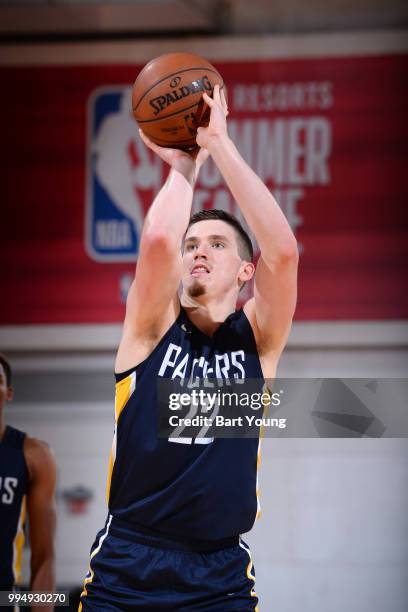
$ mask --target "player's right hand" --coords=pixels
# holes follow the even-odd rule
[[[181,173],[187,180],[195,182],[200,168],[207,158],[209,154],[206,150],[199,148],[195,149],[191,152],[192,153],[173,148],[159,146],[153,142],[139,128],[139,134],[145,145],[149,148],[165,162],[170,165],[173,169]]]
[[[197,136],[196,141],[199,146],[210,150],[212,144],[218,137],[228,137],[226,119],[229,113],[224,90],[220,90],[220,86],[218,84],[214,86],[213,96],[212,98],[205,93],[202,95],[205,102],[211,109],[210,120],[207,127],[199,127],[197,131]]]

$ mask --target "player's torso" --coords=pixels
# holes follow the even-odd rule
[[[1,527],[0,546],[0,588],[10,588],[14,583],[18,583],[21,571],[21,558],[23,542],[23,525],[25,517],[25,497],[29,483],[28,472],[23,451],[25,434],[14,428],[7,426],[0,444],[0,523]]]
[[[110,511],[115,516],[138,525],[155,528],[165,533],[209,540],[220,539],[248,531],[254,522],[257,510],[256,486],[258,445],[258,439],[215,439],[207,444],[196,443],[194,439],[179,443],[157,436],[157,379],[190,380],[197,379],[236,380],[258,379],[262,388],[262,371],[251,326],[242,310],[231,314],[210,339],[190,322],[183,309],[179,317],[148,358],[133,370],[126,373],[116,385],[116,409],[117,427],[114,445],[114,464],[110,487]]]

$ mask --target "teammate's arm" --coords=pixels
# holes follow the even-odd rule
[[[168,178],[151,205],[145,220],[141,238],[136,274],[128,294],[122,339],[119,348],[115,367],[116,371],[123,371],[135,365],[135,341],[139,348],[138,361],[150,351],[152,342],[157,341],[178,315],[179,307],[177,291],[181,278],[181,243],[190,218],[194,186],[199,167],[208,155],[206,151],[200,151],[196,159],[181,150],[159,147],[146,138],[141,131],[141,136],[146,145],[171,166]]]
[[[245,311],[255,329],[255,335],[264,352],[280,354],[289,333],[296,303],[296,288],[298,257],[297,242],[285,217],[270,191],[242,157],[228,136],[226,124],[227,108],[224,95],[216,85],[213,100],[204,93],[204,99],[211,108],[211,120],[208,128],[198,128],[197,143],[209,151],[253,233],[260,248],[261,254],[255,275],[254,296],[245,306]]]
[[[31,552],[31,567],[30,590],[35,591],[55,591],[55,564],[54,541],[56,521],[55,496],[56,476],[56,466],[54,457],[50,448],[43,442],[33,438],[25,438],[24,453],[29,472],[29,487],[27,495],[27,505],[29,525],[29,533]],[[35,606],[31,608],[36,612],[42,610],[53,610],[53,606],[44,608]]]

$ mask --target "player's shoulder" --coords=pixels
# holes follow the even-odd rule
[[[260,358],[265,377],[271,377],[270,372],[276,372],[277,363],[281,353],[281,349],[277,350],[270,340],[270,336],[262,332],[258,325],[256,313],[255,298],[253,297],[247,301],[243,307],[243,310],[248,320],[252,330],[258,354]]]
[[[24,454],[28,469],[31,477],[40,473],[48,473],[55,470],[56,466],[54,452],[48,443],[40,439],[26,435],[24,442]]]
[[[25,442],[25,450],[36,453],[45,454],[52,453],[52,449],[48,443],[42,440],[35,437],[30,436],[26,433]]]

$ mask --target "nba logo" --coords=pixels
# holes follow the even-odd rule
[[[161,184],[163,169],[161,160],[149,152],[140,139],[136,122],[132,116],[131,88],[127,86],[97,88],[89,97],[88,112],[87,166],[86,177],[86,250],[92,259],[103,262],[135,261],[145,214],[150,203]]]

